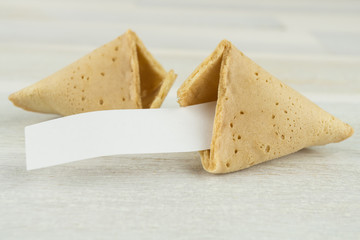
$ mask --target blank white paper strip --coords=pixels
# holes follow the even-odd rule
[[[44,122],[25,127],[26,158],[28,170],[52,166],[95,157],[123,154],[186,152],[210,149],[211,138],[215,113],[216,101],[187,107],[167,109],[143,109],[98,111],[74,115]]]

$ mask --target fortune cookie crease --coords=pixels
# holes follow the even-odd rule
[[[178,101],[181,106],[186,106],[213,101],[217,101],[211,145],[211,149],[200,152],[203,168],[209,172],[214,173],[225,173],[237,171],[254,165],[292,153],[306,147],[338,142],[350,137],[353,133],[352,127],[328,113],[299,93],[280,81],[247,57],[227,40],[223,40],[217,47],[214,52],[199,65],[178,90]]]
[[[156,108],[160,107],[174,81],[176,76],[173,70],[166,72],[160,64],[147,50],[142,42],[133,31],[129,30],[127,32],[114,40],[102,46],[85,56],[55,73],[36,83],[10,95],[9,99],[17,106],[30,111],[45,113],[53,113],[63,115],[69,115],[79,113],[99,110],[120,109],[151,108]]]

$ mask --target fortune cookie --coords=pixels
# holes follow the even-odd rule
[[[178,101],[181,106],[185,106],[213,101],[217,101],[216,112],[215,116],[210,150],[200,152],[204,169],[212,173],[225,173],[239,170],[295,152],[306,147],[342,141],[353,134],[352,127],[328,113],[305,97],[282,82],[259,66],[240,51],[228,41],[223,40],[217,47],[213,53],[201,63],[183,84],[178,91]]]
[[[9,99],[17,106],[29,111],[67,115],[98,110],[144,108],[156,108],[160,107],[174,81],[176,76],[173,70],[166,72],[160,64],[147,50],[142,42],[133,31],[128,30],[127,32],[114,40],[102,46],[50,76],[9,96]]]

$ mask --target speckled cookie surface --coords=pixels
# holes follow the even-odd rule
[[[142,42],[131,30],[121,36],[97,49],[50,76],[38,82],[11,95],[9,98],[14,104],[26,110],[47,113],[54,113],[62,115],[69,115],[79,113],[99,110],[139,108],[160,107],[160,106],[176,77],[172,70],[168,74],[146,49]],[[156,104],[152,104],[156,98]]]
[[[305,147],[342,141],[352,135],[353,129],[348,125],[325,111],[296,91],[286,85],[259,66],[237,49],[230,42],[223,40],[212,55],[206,59],[184,83],[178,92],[179,103],[184,106],[217,100],[217,105],[212,138],[211,149],[201,152],[203,167],[208,171],[214,173],[225,173],[240,170],[262,162],[283,156],[297,151]],[[208,88],[201,89],[205,84]],[[207,93],[203,93],[204,89]]]

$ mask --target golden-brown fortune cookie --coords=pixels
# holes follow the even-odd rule
[[[141,41],[134,32],[128,30],[127,32],[114,40],[102,46],[59,71],[44,79],[9,96],[9,99],[17,106],[29,111],[67,115],[98,110],[121,109],[144,108],[159,108],[176,78],[174,71],[166,72],[160,64],[147,50]]]
[[[224,40],[219,44],[214,52],[200,64],[178,90],[178,101],[181,106],[186,106],[213,101],[217,101],[216,112],[213,129],[211,149],[200,152],[204,169],[213,173],[225,173],[239,170],[292,153],[309,146],[320,145],[341,141],[349,137],[354,133],[352,127],[328,113],[299,93],[277,79],[246,56],[228,41]]]

